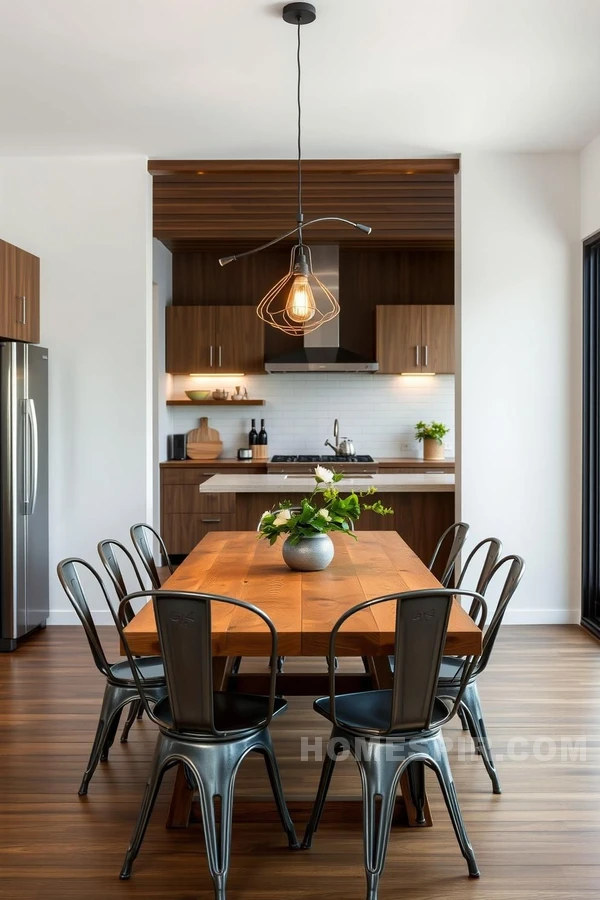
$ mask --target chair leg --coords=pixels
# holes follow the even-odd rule
[[[105,690],[98,725],[87,767],[83,776],[78,793],[81,797],[87,794],[89,783],[101,758],[104,760],[108,759],[108,753],[114,739],[118,726],[122,709],[130,695],[114,685],[106,683]]]
[[[240,668],[242,660],[242,656],[236,656],[233,661],[230,672],[231,675],[238,675]]]
[[[125,743],[127,742],[130,730],[137,718],[141,718],[141,714],[143,713],[143,704],[141,700],[133,700],[130,706],[127,718],[121,735],[120,742]]]
[[[462,703],[467,721],[475,743],[475,748],[481,756],[492,783],[494,794],[501,794],[502,792],[484,721],[477,685],[473,683],[468,686],[463,697]]]
[[[226,900],[226,887],[230,858],[233,803],[233,795],[236,767],[230,758],[224,765],[202,766],[202,773],[196,765],[190,766],[198,782],[202,818],[209,869],[213,882],[215,900]],[[215,808],[216,797],[220,798],[220,820],[218,824]]]
[[[469,724],[467,719],[463,708],[461,703],[458,710],[458,716],[462,726],[462,731],[469,731]]]
[[[366,900],[377,900],[379,883],[384,866],[394,812],[397,785],[398,781],[396,776],[399,766],[397,762],[388,762],[377,754],[370,760],[357,760],[362,773],[365,871],[367,883]]]
[[[110,748],[113,746],[120,722],[122,711],[121,707],[115,714],[113,718],[105,741],[101,752],[100,761],[104,762],[108,761]]]
[[[262,754],[264,758],[273,794],[284,830],[288,837],[288,841],[290,849],[300,849],[300,844],[298,841],[293,823],[286,803],[280,776],[279,769],[269,733],[265,732],[265,746],[257,749]]]
[[[317,829],[321,818],[331,780],[337,759],[337,747],[334,746],[334,750],[333,755],[326,751],[319,784],[312,812],[303,837],[302,846],[303,849],[309,849],[312,845],[313,836]]]
[[[407,773],[410,790],[411,798],[417,812],[417,825],[426,825],[425,808],[426,799],[425,776],[425,765],[421,760],[411,763],[407,768]]]
[[[150,774],[148,779],[133,835],[120,873],[120,879],[125,880],[130,877],[133,863],[139,852],[154,805],[162,780],[165,769],[164,758],[162,751],[162,739],[160,736],[157,744]]]
[[[441,736],[437,747],[436,760],[431,759],[428,763],[436,772],[444,798],[462,854],[467,862],[470,877],[480,877],[473,849],[470,843],[465,826],[457,797],[446,748]]]

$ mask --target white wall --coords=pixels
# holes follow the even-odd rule
[[[509,611],[508,622],[574,622],[579,620],[580,594],[580,405],[581,401],[579,164],[578,155],[466,154],[462,157],[460,181],[461,199],[460,247],[462,259],[460,306],[461,328],[461,374],[457,404],[462,403],[460,446],[462,498],[461,516],[470,523],[476,539],[494,534],[503,539],[506,551],[520,553],[527,562],[527,573]]]
[[[232,391],[238,383],[246,385],[249,396],[267,400],[265,407],[217,407],[212,410],[201,407],[169,407],[173,433],[186,432],[198,426],[198,417],[209,414],[209,424],[218,430],[224,443],[223,456],[234,456],[237,448],[246,446],[251,418],[265,418],[269,439],[269,454],[312,453],[323,454],[333,452],[323,444],[326,439],[332,440],[333,420],[339,418],[341,434],[352,438],[357,453],[379,457],[422,456],[422,446],[414,440],[414,426],[420,419],[441,421],[449,427],[447,457],[454,457],[454,376],[437,376],[433,377],[344,374],[280,374],[228,379],[195,379],[178,376],[173,377],[173,398],[185,398],[184,390],[221,387]]]
[[[151,318],[150,185],[145,157],[109,158],[0,158],[0,236],[41,257],[41,342],[49,348],[50,406],[50,499],[51,623],[75,621],[54,573],[55,563],[65,556],[76,555],[96,561],[96,543],[107,536],[127,540],[129,525],[152,514],[148,504],[151,414],[148,386],[151,370],[148,347]]]
[[[580,234],[583,239],[600,230],[600,135],[595,140],[586,146],[581,153],[581,225]]]
[[[153,396],[152,400],[153,416],[152,451],[152,477],[154,502],[153,507],[153,523],[156,528],[160,529],[160,511],[159,507],[160,487],[160,475],[159,462],[166,459],[167,435],[172,432],[169,409],[166,405],[166,398],[170,392],[171,378],[165,371],[165,323],[166,319],[165,308],[172,303],[172,253],[159,241],[153,238],[152,251],[153,260],[152,267],[153,291],[152,309],[153,353],[153,371],[152,378]]]

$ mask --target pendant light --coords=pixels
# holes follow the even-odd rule
[[[316,9],[312,4],[304,2],[293,2],[284,6],[282,14],[284,21],[297,27],[297,177],[298,189],[297,196],[298,208],[295,228],[253,250],[219,259],[220,266],[224,266],[238,259],[264,250],[295,234],[299,237],[291,252],[289,270],[268,292],[257,307],[257,314],[263,321],[291,336],[299,336],[310,333],[337,316],[340,310],[338,301],[313,272],[310,248],[303,243],[303,229],[320,222],[335,221],[347,224],[367,234],[371,232],[371,227],[336,216],[325,216],[304,223],[302,204],[302,117],[301,94],[301,27],[316,21]]]

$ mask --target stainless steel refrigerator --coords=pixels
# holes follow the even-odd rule
[[[49,614],[48,478],[48,349],[17,342],[1,342],[0,350],[0,651],[14,650],[17,646],[17,640],[35,628],[44,627]]]

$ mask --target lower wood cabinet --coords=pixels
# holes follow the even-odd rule
[[[161,529],[163,538],[170,556],[188,555],[201,539],[211,531],[222,531],[237,530],[235,514],[208,513],[198,514],[181,513],[177,514],[163,513],[161,517],[162,524]]]

